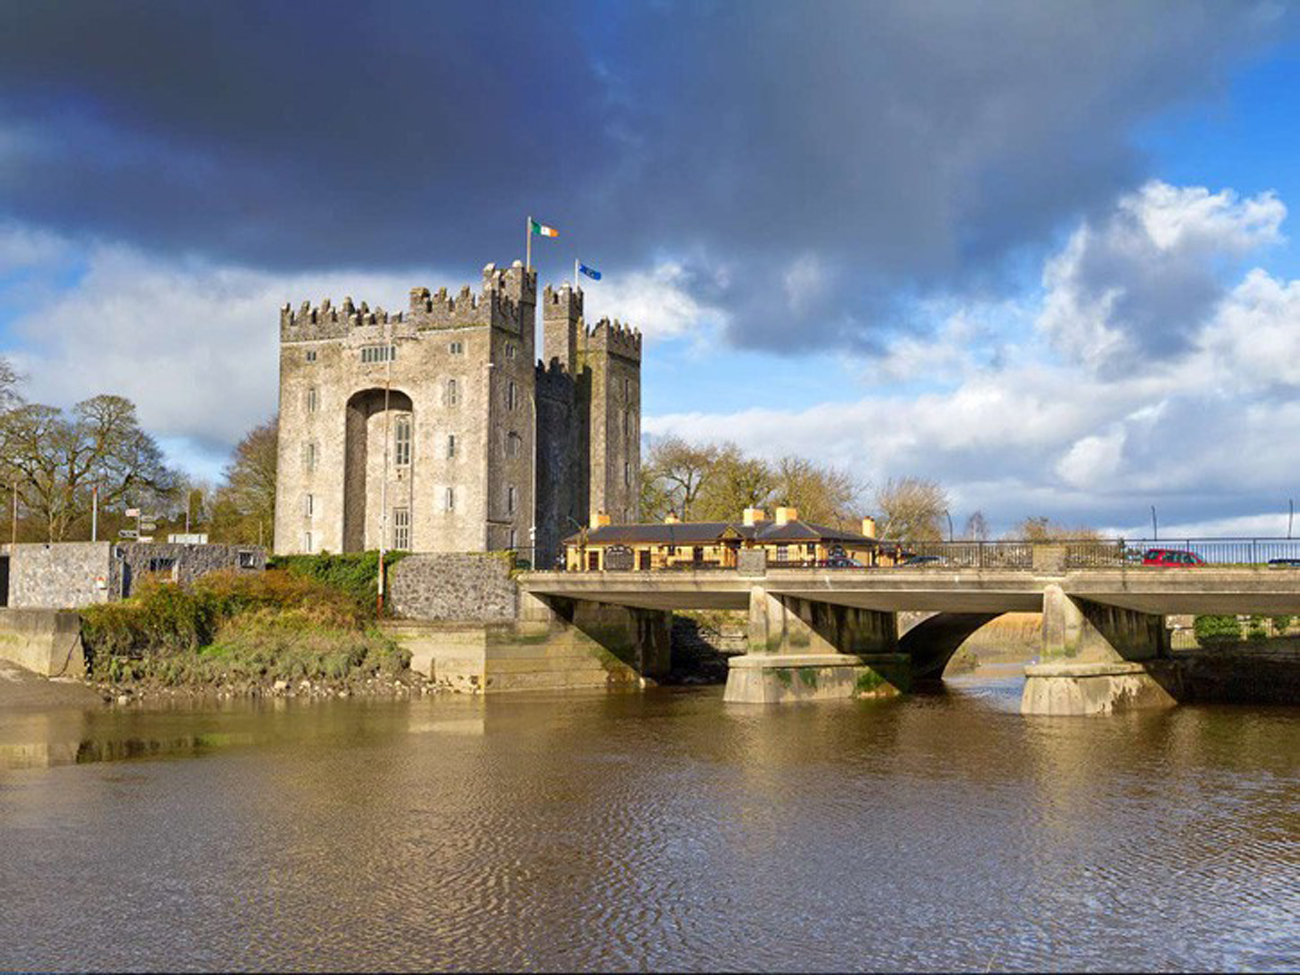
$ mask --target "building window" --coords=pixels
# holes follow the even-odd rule
[[[816,547],[815,543],[807,543],[806,548],[806,554],[809,556],[816,556]]]
[[[631,524],[632,521],[630,508],[623,508],[623,524]]]
[[[630,380],[625,378],[623,381],[623,393],[625,401],[630,401],[631,397]]]
[[[302,448],[302,461],[304,470],[310,472],[315,470],[317,465],[317,446],[315,442],[306,442]]]
[[[409,466],[411,462],[411,438],[412,428],[410,415],[401,415],[396,418],[395,427],[395,441],[394,445],[395,465],[399,467]]]
[[[776,546],[777,561],[781,562],[788,561],[789,551],[788,553],[789,546],[784,544]]]
[[[360,351],[362,363],[367,364],[393,361],[396,357],[396,345],[375,345],[363,346]]]
[[[310,493],[303,494],[303,504],[302,502],[303,515],[308,518],[314,516],[314,495]]]
[[[393,512],[393,523],[394,527],[393,538],[393,548],[404,551],[410,549],[411,524],[409,508],[396,508]]]
[[[456,436],[453,434],[449,434],[447,440],[447,459],[455,458],[457,449]]]
[[[507,388],[507,409],[512,411],[516,409],[518,398],[518,393],[517,384],[513,381],[509,381]]]
[[[314,551],[313,544],[313,533],[310,531],[305,531],[302,535],[302,548],[304,552],[309,554]]]
[[[512,485],[507,487],[506,502],[506,506],[507,514],[514,514],[516,503],[516,488]]]
[[[517,528],[511,527],[509,531],[509,539],[508,548],[513,550],[517,548]]]
[[[451,487],[447,487],[445,495],[445,510],[450,512],[455,510],[455,490]]]
[[[308,362],[315,362],[317,359],[317,350],[307,350],[305,354],[305,360]]]
[[[507,435],[506,442],[506,453],[507,457],[514,458],[519,456],[521,449],[522,439],[518,433],[512,431]]]
[[[259,566],[256,553],[251,551],[242,550],[238,552],[238,563],[240,569],[257,569]]]
[[[453,355],[464,355],[464,347],[462,341],[452,341],[449,345],[449,353]]]
[[[629,487],[631,486],[630,463],[625,462],[623,466],[623,477],[625,486]]]
[[[458,384],[456,379],[448,379],[446,386],[445,402],[448,407],[457,407],[459,400]]]
[[[306,411],[310,414],[314,414],[318,411],[319,399],[318,387],[312,386],[306,390],[305,399]]]
[[[516,350],[516,345],[512,342],[507,342],[505,349],[505,354],[507,359],[513,360],[515,358]]]
[[[631,428],[630,417],[630,412],[625,409],[622,414],[622,421],[623,433],[625,437],[629,437]]]

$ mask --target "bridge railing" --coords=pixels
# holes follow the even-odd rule
[[[1286,559],[1294,562],[1293,568],[1300,569],[1300,539],[1276,538],[1215,538],[1153,539],[1066,539],[1034,543],[1018,541],[963,541],[910,543],[903,545],[881,545],[911,558],[916,567],[935,567],[1029,569],[1035,567],[1035,550],[1062,549],[1066,569],[1109,568],[1140,566],[1147,551],[1154,548],[1192,552],[1209,565],[1274,565],[1284,569]]]

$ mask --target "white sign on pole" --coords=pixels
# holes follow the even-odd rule
[[[140,515],[140,508],[127,508],[125,512],[125,516],[128,517],[138,518]]]

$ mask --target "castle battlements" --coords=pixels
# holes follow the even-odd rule
[[[569,320],[582,317],[583,311],[583,292],[566,283],[556,290],[548,284],[543,293],[543,320]]]
[[[616,319],[603,318],[590,328],[584,328],[586,346],[588,351],[602,351],[639,362],[641,358],[642,344],[642,335],[640,330],[623,324]]]

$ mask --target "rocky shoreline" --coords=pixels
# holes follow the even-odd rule
[[[154,681],[97,682],[87,681],[86,686],[94,690],[105,704],[125,707],[167,702],[207,703],[254,699],[298,699],[315,701],[352,698],[402,700],[449,691],[413,670],[396,676],[382,674],[338,680],[310,679],[261,681],[243,680],[215,683],[170,685]]]

